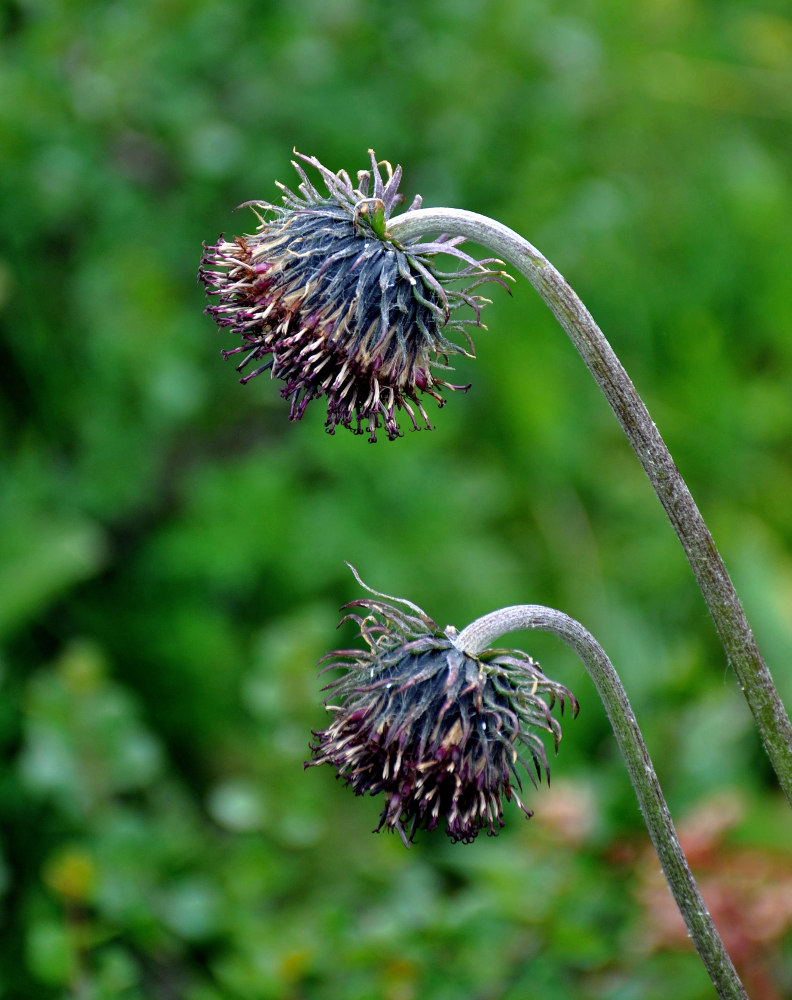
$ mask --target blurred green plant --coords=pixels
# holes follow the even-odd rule
[[[789,122],[790,18],[785,10],[736,1],[552,6],[538,2],[366,4],[363,0],[72,4],[9,0],[0,6],[0,620],[0,996],[50,999],[84,993],[129,998],[449,997],[707,998],[712,990],[688,944],[657,931],[658,903],[628,893],[646,839],[603,716],[584,687],[575,737],[532,822],[462,851],[431,842],[407,854],[396,841],[365,837],[372,824],[330,777],[302,780],[307,731],[321,724],[312,672],[348,590],[344,558],[450,620],[466,620],[530,593],[588,622],[621,667],[675,815],[684,816],[726,791],[746,805],[718,849],[755,874],[757,898],[769,906],[789,856],[790,828],[738,692],[724,681],[722,653],[628,450],[569,347],[530,296],[493,296],[468,398],[443,410],[443,435],[421,434],[385,450],[322,435],[319,416],[285,428],[277,400],[230,391],[209,324],[200,330],[195,246],[232,224],[227,207],[263,193],[296,145],[331,163],[356,162],[362,141],[411,166],[406,185],[434,203],[463,204],[531,233],[589,304],[646,397],[724,553],[785,700],[792,698],[791,647],[792,339],[788,269],[792,248]],[[118,740],[156,745],[160,763],[136,786],[108,759],[93,762],[94,807],[81,813],[21,775],[41,689],[63,690],[62,666],[78,649],[101,664],[99,688],[126,704]],[[782,995],[792,992],[789,925],[777,919],[764,937],[743,935],[741,974],[756,996],[745,967],[764,968]],[[53,886],[57,870],[94,871],[90,898],[75,902]],[[82,745],[83,713],[74,705],[58,719],[64,761]],[[573,661],[537,641],[535,655],[578,689]]]

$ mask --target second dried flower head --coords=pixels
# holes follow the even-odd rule
[[[257,232],[205,246],[199,276],[216,302],[206,308],[220,327],[242,339],[241,345],[224,352],[225,356],[241,354],[242,383],[267,370],[285,383],[280,394],[290,402],[290,420],[300,420],[310,400],[325,397],[327,404],[326,428],[331,434],[339,424],[374,440],[380,426],[391,440],[400,435],[398,411],[405,410],[414,428],[431,426],[421,398],[424,393],[443,405],[443,390],[466,388],[444,381],[436,372],[447,368],[450,354],[473,354],[473,345],[465,327],[480,324],[480,310],[487,301],[474,291],[485,280],[504,284],[505,272],[491,269],[494,260],[477,261],[457,247],[462,238],[437,237],[436,241],[399,243],[389,238],[386,225],[395,206],[404,199],[398,190],[402,170],[376,158],[370,150],[371,168],[358,173],[356,187],[344,171],[334,174],[314,158],[295,154],[319,172],[328,193],[318,192],[299,163],[293,163],[301,179],[297,194],[282,185],[283,206],[258,201],[247,204],[261,211]],[[460,263],[458,270],[440,271],[435,257],[445,253]],[[473,316],[459,317],[459,308],[471,307]],[[461,333],[464,347],[448,337]],[[420,207],[418,196],[407,211]]]
[[[327,669],[341,667],[345,673],[327,687],[332,701],[326,705],[333,718],[328,728],[314,734],[312,765],[328,763],[355,793],[385,796],[378,827],[397,831],[407,847],[419,828],[433,829],[442,824],[453,841],[471,842],[482,829],[494,836],[503,825],[503,799],[514,800],[527,817],[532,814],[521,799],[523,772],[535,784],[550,773],[540,731],[549,732],[557,750],[562,728],[549,711],[557,701],[562,710],[567,699],[576,713],[577,702],[566,688],[546,677],[533,659],[522,651],[490,649],[473,655],[455,646],[455,629],[441,630],[428,616],[407,601],[402,609],[379,596],[351,602],[347,618],[357,622],[368,649],[329,653]]]

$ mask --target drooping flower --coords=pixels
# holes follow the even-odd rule
[[[396,413],[405,409],[414,427],[431,426],[420,397],[424,393],[444,405],[443,389],[467,389],[438,378],[437,370],[448,369],[450,354],[475,354],[466,327],[481,324],[480,309],[489,301],[474,292],[485,281],[503,282],[508,275],[489,266],[501,263],[492,259],[478,261],[459,248],[460,238],[439,237],[432,242],[397,242],[389,237],[386,226],[394,208],[404,200],[398,189],[402,171],[370,152],[371,169],[359,171],[355,187],[345,170],[334,174],[313,157],[295,154],[319,172],[328,194],[320,194],[298,162],[292,162],[301,179],[297,194],[282,185],[282,206],[259,201],[245,203],[256,210],[258,226],[254,235],[238,236],[205,246],[199,274],[209,296],[219,297],[206,310],[221,328],[242,339],[241,345],[223,352],[224,356],[243,354],[237,370],[252,369],[239,380],[243,383],[268,370],[285,383],[280,394],[290,401],[290,420],[300,420],[309,401],[325,396],[327,404],[326,430],[332,434],[338,424],[376,440],[376,430],[382,426],[391,440],[401,434]],[[440,253],[458,260],[458,270],[440,271],[435,259]],[[459,308],[471,307],[472,316],[459,317]],[[417,196],[407,211],[420,207],[421,199]],[[464,346],[449,338],[461,333]]]
[[[334,651],[324,658],[326,670],[342,668],[343,674],[328,685],[331,701],[325,705],[333,717],[327,729],[314,733],[310,766],[328,763],[357,795],[382,794],[385,800],[377,829],[396,830],[407,847],[419,828],[433,829],[443,823],[452,841],[472,842],[482,828],[494,836],[503,825],[503,799],[514,800],[527,817],[533,815],[521,799],[523,770],[535,785],[550,773],[540,731],[549,732],[557,752],[561,728],[549,711],[557,701],[562,711],[568,699],[575,714],[578,702],[565,687],[547,678],[533,658],[518,650],[490,649],[473,656],[455,646],[455,628],[440,629],[422,610],[409,602],[380,595],[351,602],[344,620],[356,621],[368,649]]]

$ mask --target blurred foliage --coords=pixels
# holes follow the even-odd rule
[[[407,195],[487,213],[523,232],[571,279],[633,375],[715,533],[786,702],[792,705],[792,284],[792,18],[779,0],[649,0],[631,7],[609,0],[404,1],[329,0],[5,1],[0,4],[0,684],[0,997],[210,1000],[405,1000],[711,997],[712,989],[688,945],[663,932],[644,880],[646,835],[600,705],[575,662],[550,639],[531,639],[531,652],[579,695],[581,716],[567,725],[552,789],[528,796],[537,816],[527,824],[512,809],[503,835],[465,848],[427,834],[407,853],[396,838],[370,836],[378,803],[352,798],[327,772],[301,772],[310,732],[324,721],[314,661],[335,644],[336,607],[359,594],[344,559],[375,587],[412,598],[438,620],[462,625],[499,605],[530,601],[561,607],[595,631],[621,672],[678,818],[725,794],[742,805],[722,848],[758,892],[757,927],[741,928],[740,968],[764,1000],[792,994],[790,919],[767,920],[773,887],[789,875],[791,824],[681,552],[611,414],[553,320],[524,282],[510,298],[496,290],[475,360],[457,366],[473,388],[437,414],[437,430],[371,446],[347,433],[325,437],[319,407],[297,426],[266,379],[239,388],[195,281],[201,242],[253,225],[234,205],[276,195],[275,178],[290,183],[292,146],[353,172],[366,165],[366,148],[405,166]],[[731,899],[729,878],[711,890]]]

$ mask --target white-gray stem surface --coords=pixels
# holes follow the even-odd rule
[[[792,725],[770,673],[760,653],[734,587],[710,533],[661,436],[630,379],[601,330],[572,288],[547,259],[519,234],[496,221],[479,214],[457,209],[417,209],[389,219],[388,236],[401,243],[431,232],[463,237],[489,249],[528,278],[569,336],[608,401],[642,465],[681,542],[708,607],[740,687],[748,703],[769,758],[786,797],[792,805]]]
[[[653,765],[626,693],[614,668],[601,646],[582,625],[562,612],[537,605],[521,605],[505,608],[482,617],[461,631],[453,640],[457,648],[474,655],[490,647],[500,636],[512,631],[539,630],[553,634],[569,645],[582,661],[600,696],[611,724],[639,802],[647,828],[667,881],[694,944],[720,997],[724,1000],[747,1000],[747,995],[704,902],[682,849]]]

